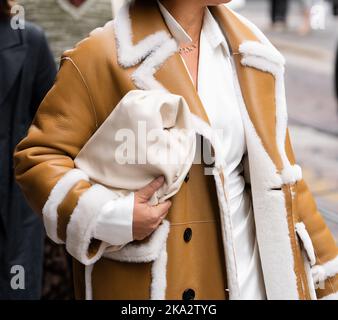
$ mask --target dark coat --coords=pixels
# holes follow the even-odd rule
[[[337,100],[338,98],[338,46],[337,49],[336,53],[335,68],[335,89]]]
[[[30,23],[26,23],[24,30],[13,30],[10,26],[9,21],[0,21],[0,299],[38,299],[41,293],[44,232],[41,217],[33,213],[26,203],[13,177],[13,162],[12,157],[16,144],[24,137],[38,107],[47,92],[51,87],[55,78],[56,68],[53,58],[42,30]],[[25,290],[13,290],[11,286],[11,280],[15,274],[10,273],[14,265],[23,265],[25,272]]]

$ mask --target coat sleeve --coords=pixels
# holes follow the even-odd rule
[[[61,67],[54,85],[41,104],[26,137],[18,144],[14,155],[16,179],[32,208],[43,215],[46,231],[49,237],[57,243],[65,243],[68,252],[82,263],[88,265],[98,260],[104,251],[106,244],[93,238],[96,219],[102,207],[115,197],[110,190],[98,184],[92,185],[84,172],[75,168],[73,160],[97,128],[97,118],[94,104],[84,76],[71,57],[66,55],[61,60]]]
[[[336,242],[333,236],[317,208],[315,201],[304,180],[301,180],[296,183],[295,203],[297,215],[299,220],[304,223],[306,230],[310,237],[311,244],[314,250],[315,261],[313,261],[312,274],[314,280],[318,299],[338,299],[338,250]],[[295,163],[295,157],[291,146],[289,134],[287,136],[286,147],[290,162]]]

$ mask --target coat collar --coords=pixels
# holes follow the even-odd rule
[[[212,10],[213,14],[220,24],[228,39],[233,55],[241,91],[249,117],[266,151],[279,171],[288,166],[287,161],[283,161],[281,154],[285,154],[284,149],[284,143],[278,140],[278,135],[285,137],[287,124],[286,117],[286,105],[281,105],[277,106],[276,99],[277,82],[283,81],[283,79],[276,79],[282,77],[284,72],[284,59],[280,53],[275,49],[261,32],[249,22],[225,7],[217,7]],[[282,109],[282,114],[277,113]],[[282,96],[279,91],[278,96]]]
[[[283,57],[254,25],[224,6],[211,7],[211,12],[220,25],[228,41],[235,60],[236,70],[245,104],[252,123],[267,153],[274,163],[278,172],[282,175],[283,183],[292,183],[299,179],[298,171],[291,167],[285,151],[285,142],[287,127],[287,118],[283,79],[285,61]],[[192,112],[209,124],[208,118],[184,64],[178,52],[178,45],[171,35],[155,0],[137,0],[125,3],[115,19],[115,32],[117,43],[118,59],[121,66],[125,68],[136,67],[131,77],[136,87],[147,90],[156,89],[166,90],[184,97],[190,107]]]
[[[175,39],[179,44],[189,44],[192,42],[192,38],[189,35],[179,23],[170,13],[160,1],[157,1],[160,11],[163,17],[170,32]]]
[[[126,3],[120,10],[115,20],[115,33],[117,45],[118,61],[123,68],[136,67],[132,75],[132,80],[138,88],[147,90],[156,89],[166,90],[174,94],[183,96],[187,102],[192,112],[205,121],[209,123],[208,118],[184,64],[178,52],[178,46],[176,42],[172,37],[161,14],[156,1],[147,1],[138,0]],[[173,71],[180,76],[173,81]]]
[[[12,29],[10,25],[10,21],[8,20],[1,20],[0,23],[0,51],[4,50],[8,48],[16,46],[21,44],[22,40],[19,32]]]
[[[214,49],[221,45],[228,56],[230,55],[229,48],[225,38],[218,24],[208,8],[205,9],[205,10],[202,30],[205,34],[212,48]],[[179,23],[161,3],[160,1],[157,1],[162,15],[167,25],[170,32],[177,42],[181,45],[186,45],[192,42],[191,38],[184,29]]]
[[[302,176],[301,170],[298,165],[291,165],[290,161],[287,155],[285,147],[287,135],[287,108],[284,84],[284,73],[285,59],[256,26],[246,19],[224,6],[218,6],[211,9],[213,14],[221,26],[229,41],[234,56],[234,60],[241,91],[247,112],[256,132],[259,137],[264,148],[274,164],[283,184],[293,184],[297,181],[301,180]]]

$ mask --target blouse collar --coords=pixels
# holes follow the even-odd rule
[[[230,55],[230,50],[224,35],[220,27],[213,16],[208,8],[206,8],[204,18],[203,24],[202,31],[205,35],[213,49],[215,49],[221,45],[224,49],[227,55]],[[170,13],[160,1],[158,1],[159,7],[163,17],[166,23],[168,28],[172,35],[179,44],[188,44],[193,41],[189,35],[179,23]]]

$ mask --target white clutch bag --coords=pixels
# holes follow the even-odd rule
[[[160,91],[151,91],[135,90],[129,92],[119,103],[104,122],[81,150],[74,160],[76,167],[84,171],[93,183],[99,183],[121,195],[140,189],[162,174],[165,178],[165,184],[154,196],[151,202],[156,204],[165,200],[177,193],[193,162],[195,156],[196,142],[196,134],[192,127],[191,113],[188,106],[183,97]]]

